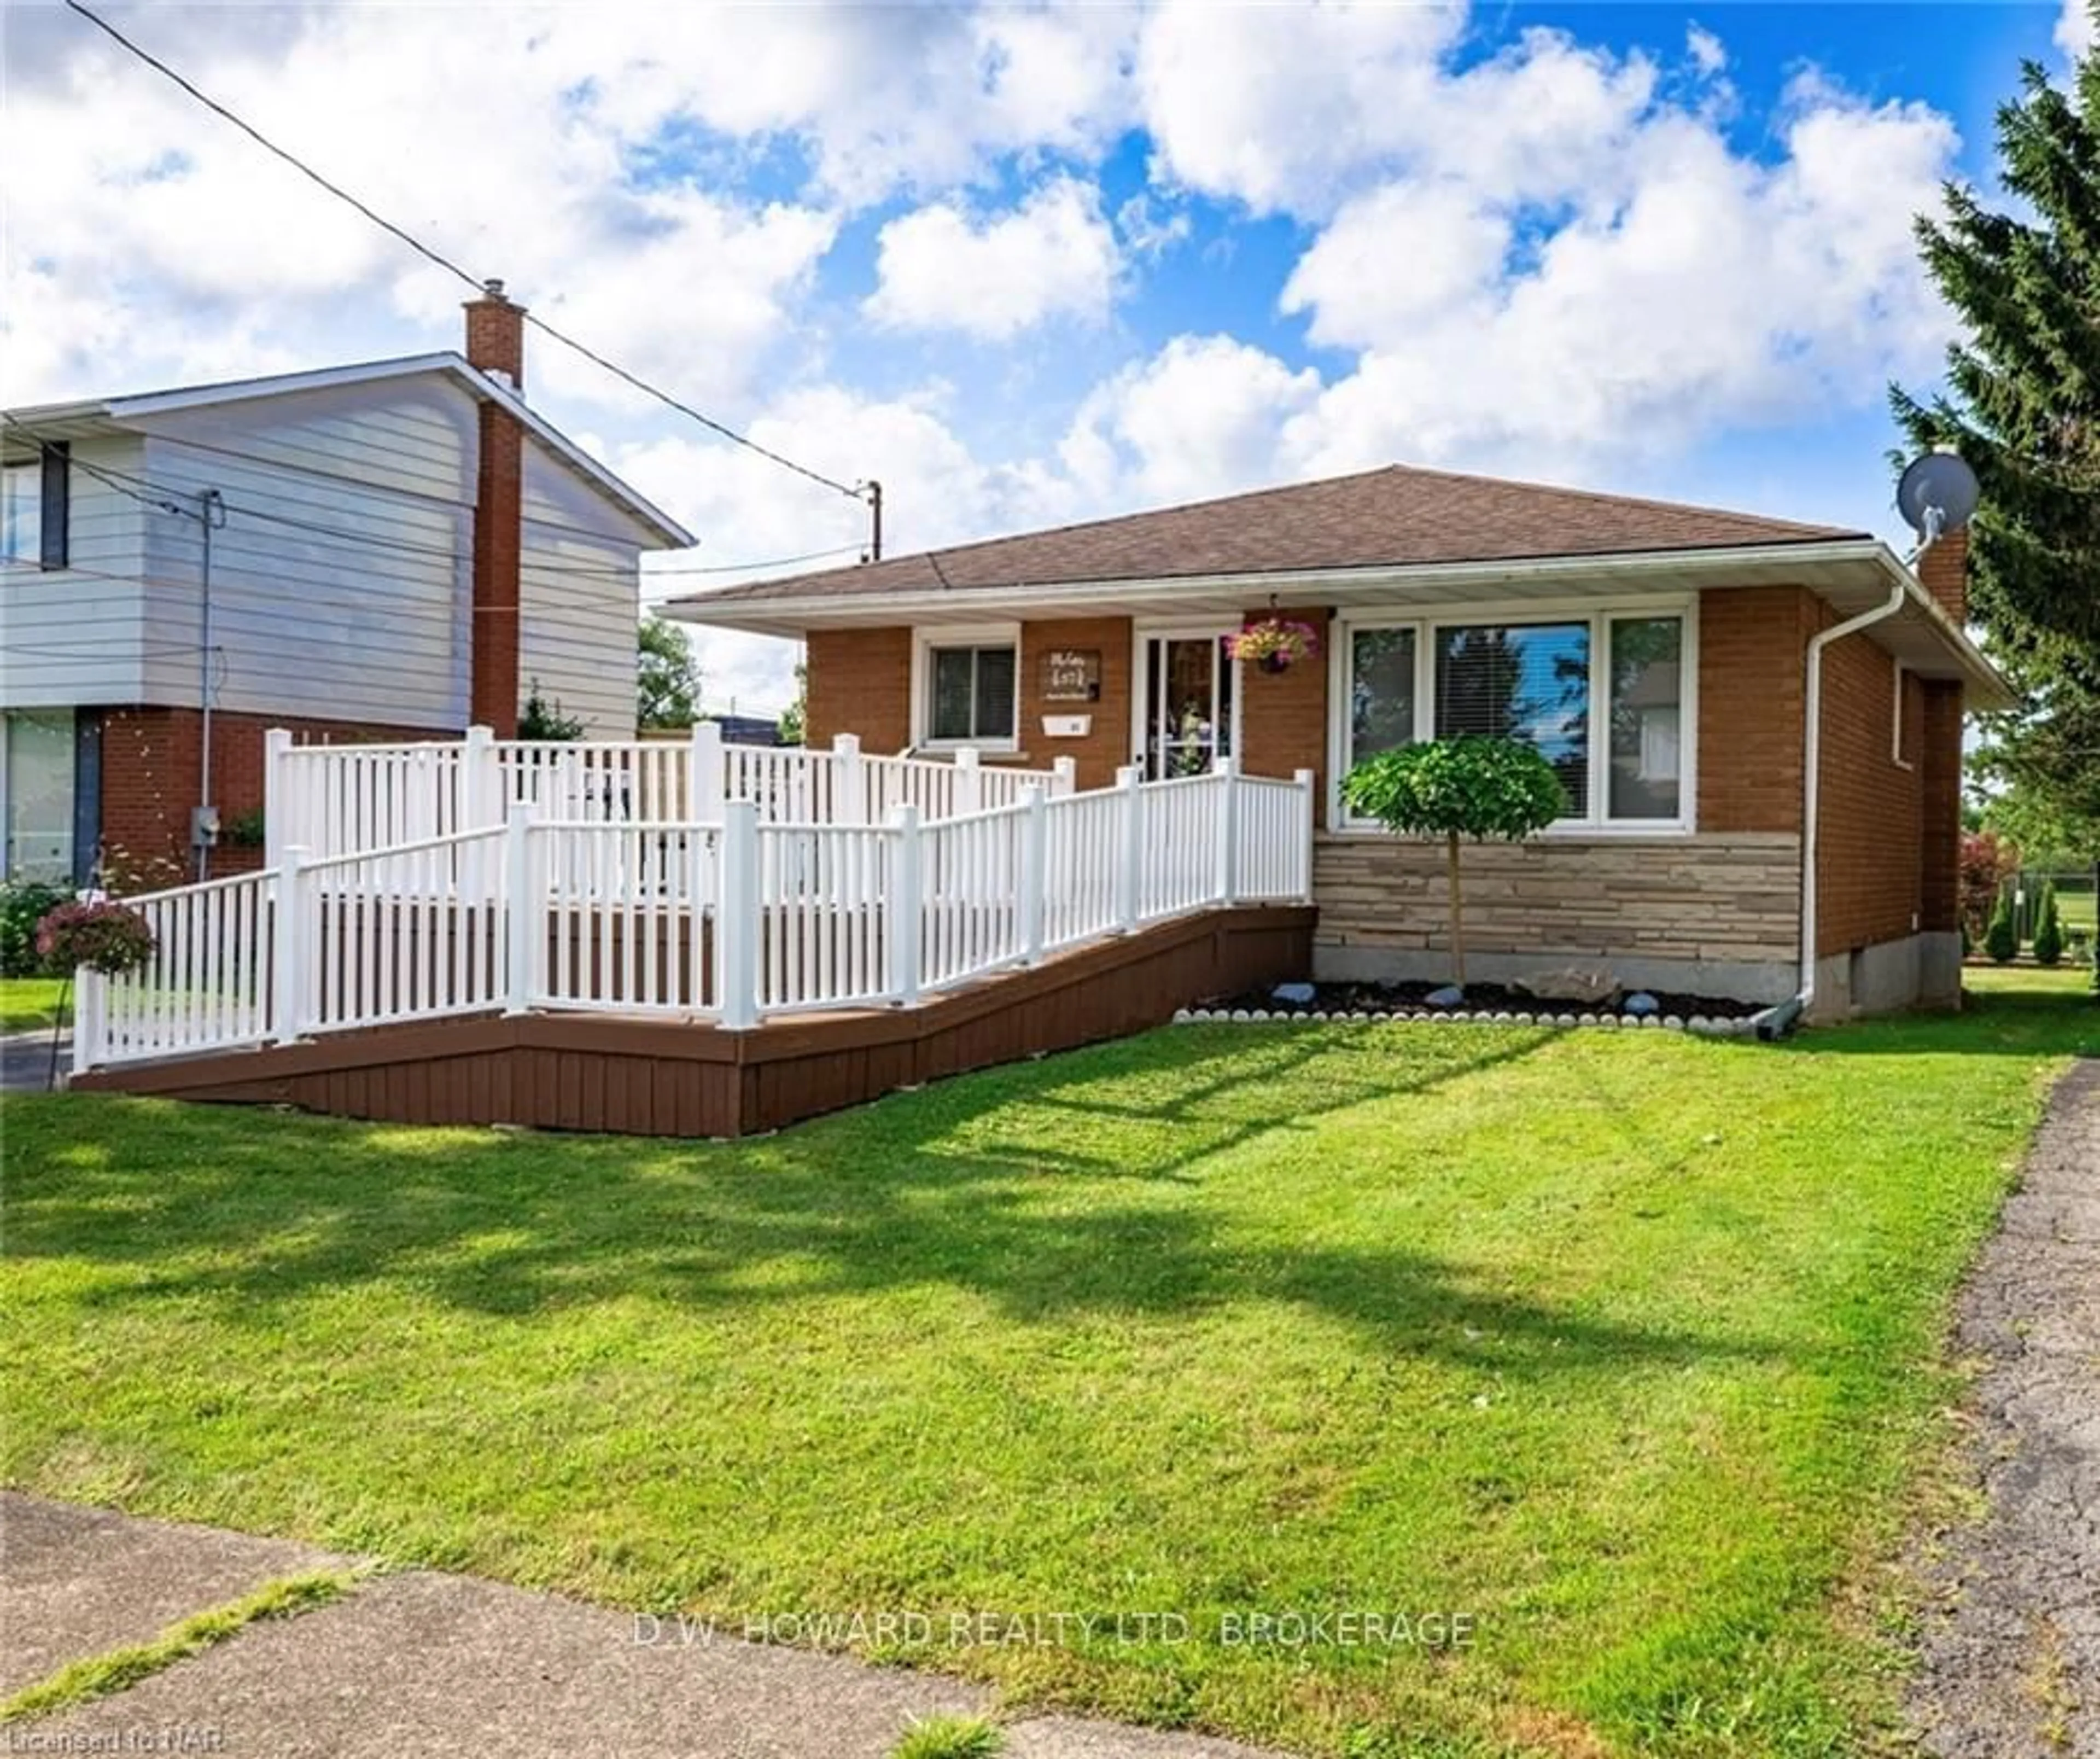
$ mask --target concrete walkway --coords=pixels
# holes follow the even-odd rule
[[[992,1709],[987,1690],[934,1674],[871,1667],[845,1658],[670,1629],[650,1643],[633,1616],[475,1580],[419,1571],[368,1578],[348,1598],[291,1617],[266,1620],[115,1695],[55,1716],[0,1727],[0,1751],[155,1751],[359,1759],[465,1752],[647,1756],[653,1759],[883,1759],[914,1717]],[[181,1618],[234,1601],[285,1576],[355,1567],[357,1561],[280,1542],[0,1494],[0,1697],[44,1678],[65,1663],[148,1640]],[[1011,1759],[1274,1759],[1233,1743],[1044,1717],[1013,1722],[1006,1731]]]
[[[1988,1504],[1979,1523],[1950,1535],[1929,1573],[1943,1598],[1926,1621],[1911,1712],[1925,1752],[1956,1759],[2100,1759],[2100,1059],[2080,1063],[2057,1088],[2014,1195],[1960,1299],[1957,1337],[1961,1351],[1984,1363],[1976,1390],[1972,1465]]]

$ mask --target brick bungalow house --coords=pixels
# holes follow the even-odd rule
[[[7,411],[0,426],[0,809],[7,874],[83,882],[106,857],[130,884],[170,882],[260,862],[263,732],[284,725],[302,740],[430,740],[485,723],[507,737],[534,685],[602,740],[633,736],[639,552],[689,546],[690,535],[529,409],[523,398],[524,312],[494,284],[466,308],[465,354],[441,353],[216,385]],[[194,809],[216,807],[223,839],[207,852],[192,846]]]
[[[1964,634],[1964,538],[1947,536],[1910,567],[1869,534],[1691,506],[1399,467],[705,593],[668,608],[687,621],[804,641],[810,740],[853,732],[870,751],[937,753],[975,745],[990,762],[1075,758],[1081,787],[1106,786],[1125,764],[1156,779],[1230,755],[1252,774],[1316,771],[1326,805],[1315,850],[1316,975],[1335,979],[1442,975],[1441,851],[1350,820],[1335,783],[1352,762],[1394,742],[1471,730],[1531,739],[1559,769],[1573,810],[1531,843],[1468,851],[1469,963],[1490,982],[1568,966],[1608,966],[1623,983],[1770,1003],[1804,993],[1818,1015],[1954,1001],[1959,992],[1957,865],[1963,712],[2007,704],[2007,687]],[[1312,625],[1320,655],[1276,674],[1231,660],[1223,638],[1270,615]]]

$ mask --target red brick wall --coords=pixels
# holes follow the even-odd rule
[[[1059,756],[1075,759],[1078,787],[1085,789],[1112,785],[1117,768],[1132,761],[1132,627],[1128,617],[1106,618],[1024,623],[1021,643],[1018,743],[1030,767],[1046,768]],[[1093,703],[1048,702],[1043,698],[1046,658],[1052,650],[1062,648],[1099,652],[1101,693]],[[1088,735],[1079,739],[1050,739],[1042,733],[1043,716],[1084,714],[1092,718]]]
[[[189,841],[191,811],[198,802],[202,718],[195,708],[131,707],[100,710],[101,851],[126,891],[184,882],[192,877]],[[213,716],[213,791],[223,825],[263,807],[262,736],[270,727],[286,726],[298,740],[356,742],[425,740],[436,736],[429,730],[223,713]],[[262,848],[223,844],[210,855],[213,874],[245,871],[262,865]]]
[[[1963,702],[1961,687],[1954,682],[1912,680],[1917,688],[1917,739],[1920,795],[1921,928],[1927,932],[1954,933],[1960,928],[1959,899]]]
[[[1246,621],[1274,616],[1312,625],[1320,634],[1318,657],[1299,661],[1286,672],[1272,675],[1250,664],[1239,666],[1238,738],[1242,767],[1250,774],[1287,778],[1301,767],[1317,772],[1316,800],[1324,800],[1327,767],[1327,720],[1329,695],[1329,644],[1332,634],[1330,610],[1319,608],[1293,608],[1273,613],[1264,608],[1246,612]]]
[[[1908,769],[1898,762],[1892,749],[1896,675],[1891,656],[1863,634],[1847,637],[1827,648],[1824,655],[1815,941],[1820,957],[1906,937],[1920,926],[1924,904],[1920,858],[1923,841],[1921,769],[1915,755]],[[1905,749],[1915,754],[1923,746],[1923,729],[1906,730]],[[1908,679],[1910,709],[1921,714],[1922,696]]]
[[[1803,669],[1807,635],[1816,627],[1819,602],[1801,588],[1717,589],[1701,594],[1699,610],[1699,679],[1696,828],[1713,833],[1798,833],[1800,828],[1804,722]]]
[[[827,745],[837,734],[853,733],[870,754],[894,754],[911,744],[910,703],[912,635],[909,627],[811,631],[806,639],[806,739],[810,746]]]

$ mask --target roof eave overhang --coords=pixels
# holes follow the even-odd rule
[[[1842,567],[1869,572],[1886,546],[1863,537],[1736,546],[1400,565],[1017,584],[1008,586],[870,593],[823,593],[740,599],[699,593],[667,602],[666,613],[696,623],[773,634],[797,635],[810,629],[1040,615],[1069,610],[1083,615],[1110,607],[1140,614],[1184,612],[1211,601],[1239,608],[1273,597],[1280,603],[1352,608],[1395,603],[1462,601],[1517,592],[1539,596],[1645,590],[1660,593],[1693,586],[1807,582],[1803,571]]]
[[[714,627],[797,639],[814,630],[935,623],[953,624],[1114,612],[1168,617],[1213,608],[1230,616],[1269,599],[1289,606],[1326,605],[1339,609],[1442,604],[1515,597],[1554,598],[1789,585],[1814,591],[1846,616],[1885,599],[1898,583],[1906,594],[1900,628],[1879,625],[1877,638],[1919,675],[1960,679],[1970,708],[1984,711],[2015,706],[2017,693],[1884,542],[1863,537],[1736,546],[1343,569],[1295,570],[1104,581],[1044,581],[1001,587],[720,599],[704,593],[667,601],[661,608],[672,617]]]

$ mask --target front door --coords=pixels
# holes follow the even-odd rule
[[[1136,761],[1146,780],[1161,780],[1207,771],[1217,757],[1230,755],[1234,749],[1234,667],[1224,651],[1223,630],[1142,633],[1138,639],[1141,688],[1136,693],[1139,717]]]

